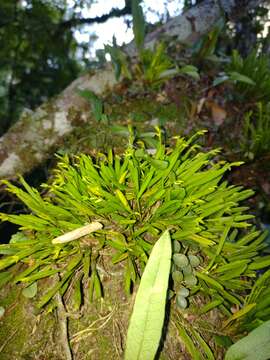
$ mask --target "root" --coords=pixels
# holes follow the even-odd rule
[[[62,346],[65,355],[65,359],[68,360],[73,360],[73,357],[69,341],[68,334],[68,318],[64,303],[63,302],[62,298],[59,292],[55,295],[55,299],[57,303],[57,311],[58,319],[60,330],[60,342]]]

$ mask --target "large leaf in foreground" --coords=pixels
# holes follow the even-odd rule
[[[165,307],[168,284],[171,262],[171,239],[168,231],[165,231],[156,243],[153,248],[142,277],[136,298],[128,330],[125,357],[126,360],[149,360],[154,359],[160,341],[165,313]]]
[[[225,359],[226,360],[268,360],[270,357],[270,321],[267,321],[254,330],[247,336],[241,339],[231,346],[226,354]]]

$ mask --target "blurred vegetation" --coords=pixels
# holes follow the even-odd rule
[[[4,132],[18,117],[23,108],[33,109],[48,98],[58,93],[78,75],[81,67],[77,57],[77,52],[80,47],[75,38],[71,29],[60,30],[59,23],[65,18],[67,10],[66,1],[33,1],[19,2],[15,0],[2,0],[0,5],[1,18],[0,23],[0,39],[1,43],[0,54],[0,132]]]
[[[23,109],[33,109],[49,98],[59,93],[89,65],[89,61],[86,55],[95,38],[93,34],[89,34],[89,43],[77,42],[74,34],[76,29],[80,29],[85,24],[90,24],[96,22],[103,22],[110,17],[128,13],[130,6],[127,1],[127,5],[122,9],[114,9],[106,16],[87,19],[83,18],[81,10],[86,7],[90,8],[93,0],[78,1],[56,0],[27,0],[23,1],[13,0],[1,0],[0,5],[0,39],[1,43],[0,54],[0,134],[4,133],[17,119]]]
[[[0,56],[0,134],[4,133],[18,118],[23,109],[33,109],[49,98],[59,93],[64,88],[84,70],[98,62],[89,60],[89,49],[92,45],[96,35],[89,33],[89,43],[78,42],[75,37],[75,31],[83,29],[83,25],[106,22],[110,17],[127,15],[132,13],[136,23],[141,25],[133,28],[137,45],[142,48],[145,29],[149,31],[149,24],[142,25],[141,19],[142,13],[135,14],[131,0],[126,0],[124,9],[112,8],[108,14],[84,19],[82,9],[91,8],[93,0],[78,1],[56,0],[26,0],[22,1],[12,0],[1,0],[0,5],[0,39],[1,43]],[[230,23],[225,32],[214,33],[206,47],[202,47],[199,41],[199,50],[196,54],[197,61],[207,54],[212,56],[215,49],[219,53],[230,54],[232,49],[238,49],[241,56],[246,56],[255,45],[262,50],[267,52],[269,47],[269,38],[261,36],[267,16],[267,9],[263,4],[254,11],[248,13],[235,23]],[[185,10],[201,1],[184,1]],[[146,53],[141,55],[141,60],[145,59]],[[157,11],[149,9],[153,13],[159,14]],[[148,69],[144,70],[146,78]],[[141,66],[145,67],[143,60]],[[163,52],[163,58],[167,57]],[[168,2],[164,0],[164,5]],[[130,20],[126,20],[128,25]],[[160,19],[164,21],[165,17]]]

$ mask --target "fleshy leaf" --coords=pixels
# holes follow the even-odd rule
[[[160,341],[165,313],[165,307],[168,284],[169,275],[171,264],[171,239],[168,231],[165,231],[154,246],[143,274],[136,298],[128,330],[125,357],[126,360],[149,360],[154,359]]]
[[[37,293],[37,282],[32,283],[30,286],[29,286],[23,289],[22,294],[23,296],[27,298],[31,298],[35,297],[35,296]]]
[[[238,341],[230,347],[227,353],[226,352],[225,360],[265,360],[269,359],[270,349],[270,321],[267,321],[257,328],[250,333],[250,334]]]

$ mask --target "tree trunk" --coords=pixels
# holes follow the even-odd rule
[[[112,89],[116,82],[112,67],[109,65],[104,69],[97,70],[94,74],[88,74],[81,77],[76,80],[60,94],[57,97],[42,105],[33,112],[24,113],[19,120],[0,140],[0,177],[8,178],[13,177],[18,173],[27,173],[47,159],[53,152],[66,135],[72,132],[74,128],[79,125],[81,121],[86,121],[89,116],[89,108],[85,101],[77,94],[77,89],[88,89],[100,95],[106,91]],[[178,42],[187,44],[191,44],[198,40],[203,34],[208,33],[221,16],[233,14],[238,5],[239,0],[221,0],[217,1],[211,0],[207,0],[197,6],[192,8],[183,14],[172,19],[153,32],[146,36],[145,46],[150,48],[164,37],[171,37]],[[124,48],[129,56],[136,56],[136,49],[133,41]],[[254,0],[250,1],[246,0],[246,6],[254,7],[259,2]],[[243,6],[243,0],[240,5]]]

